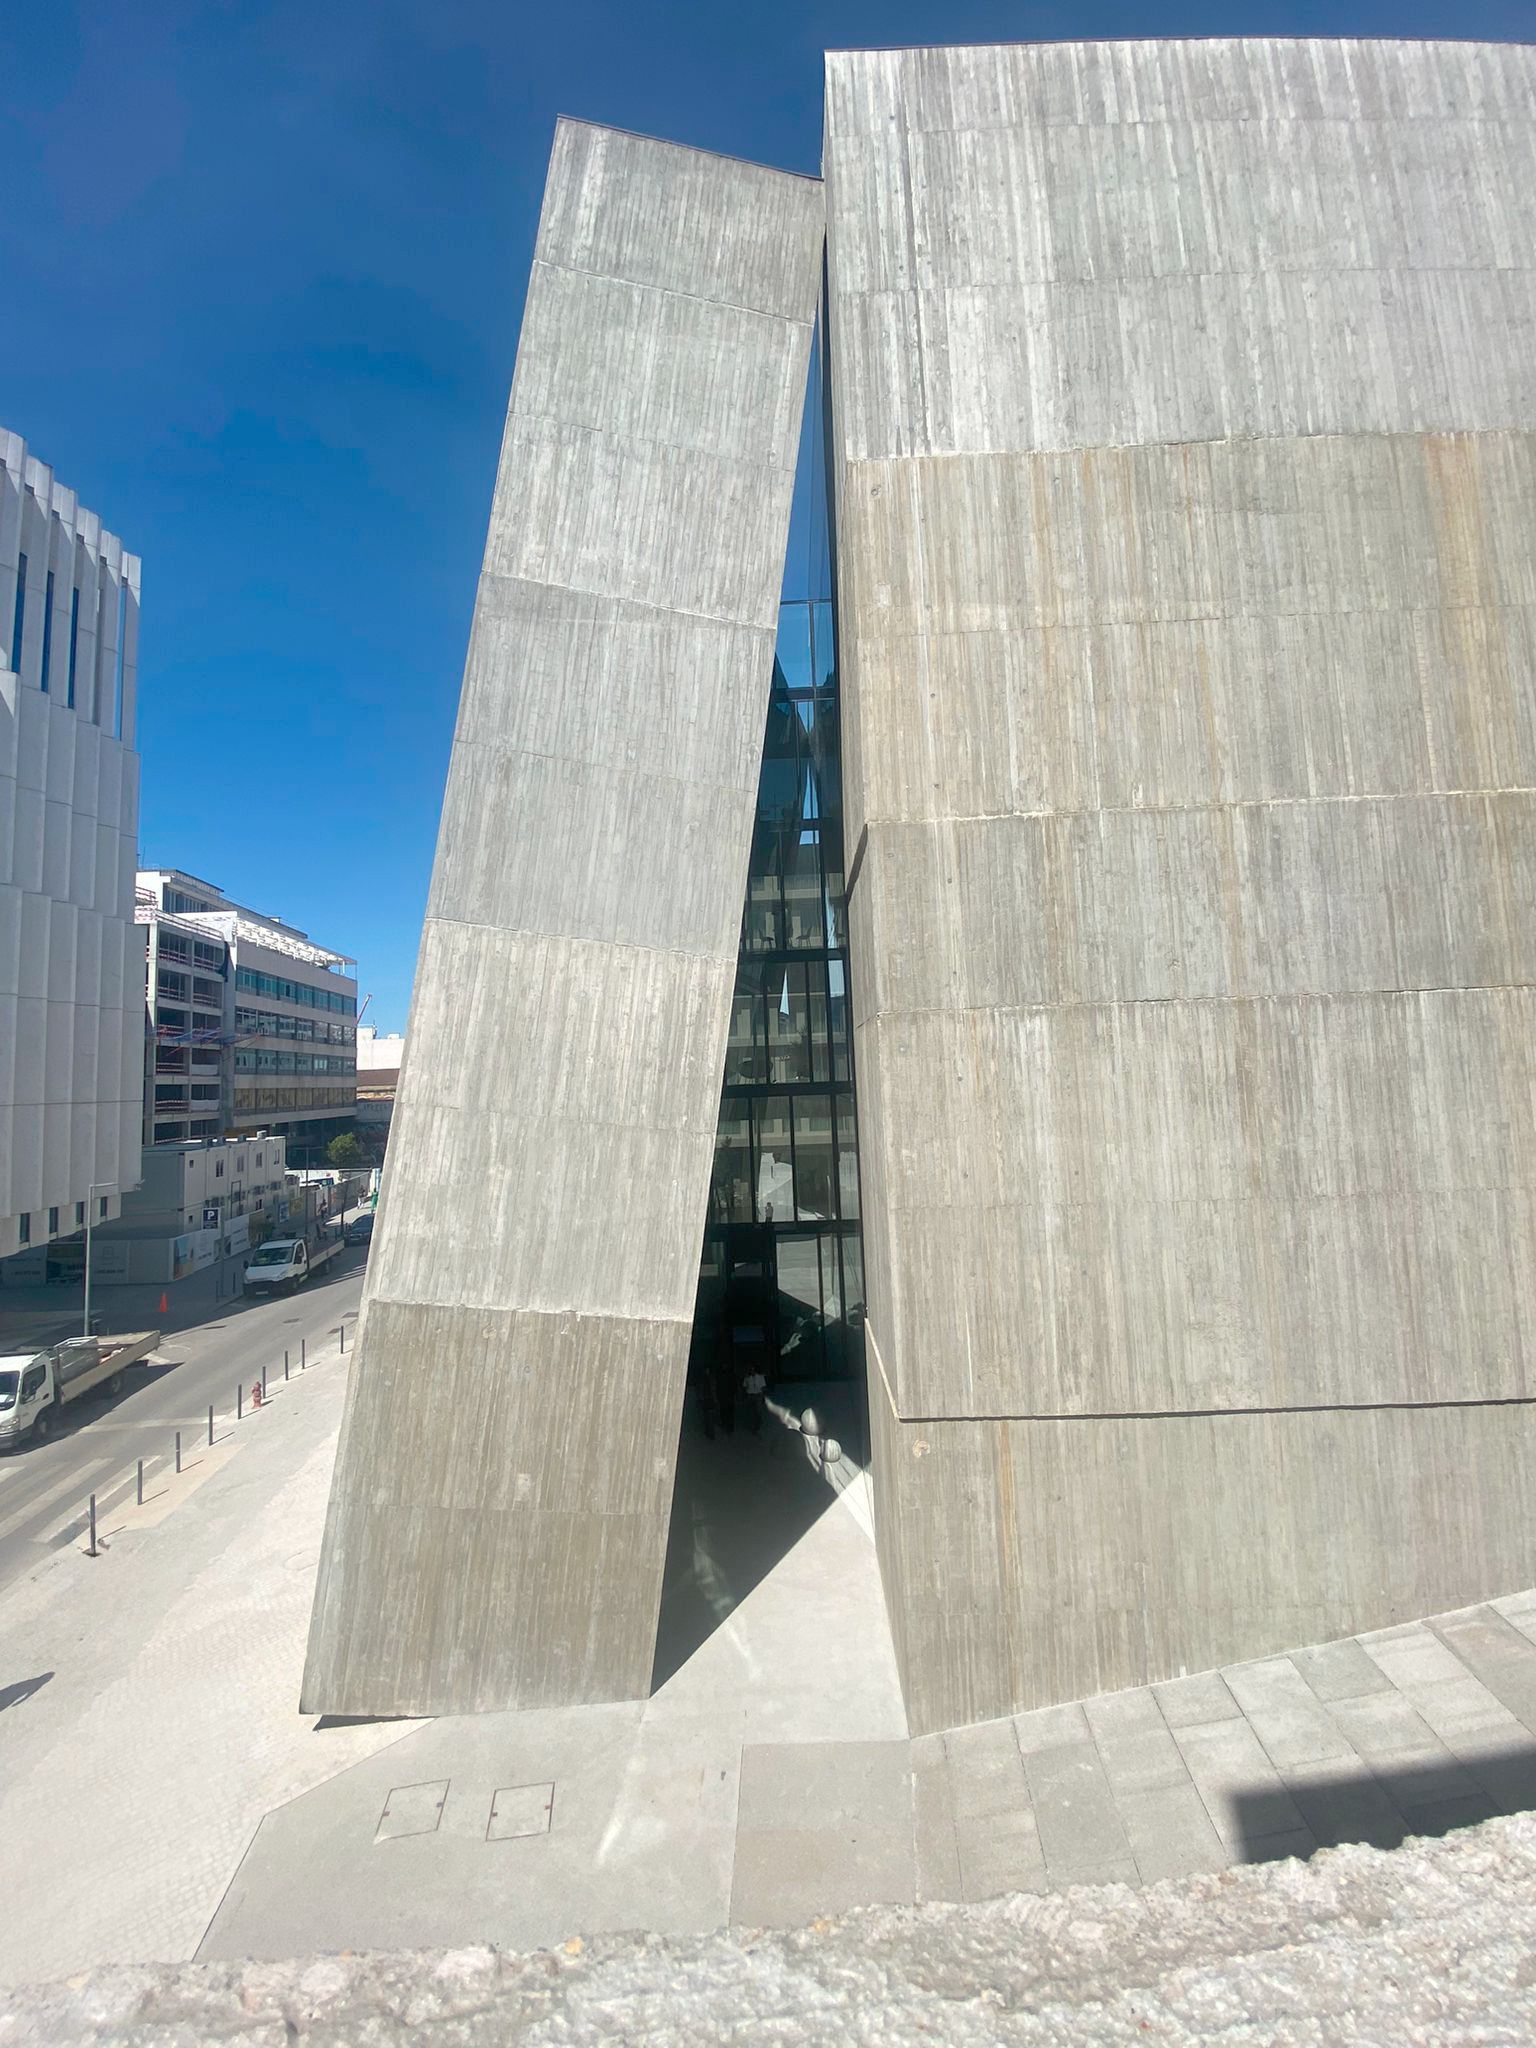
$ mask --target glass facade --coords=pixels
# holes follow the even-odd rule
[[[846,938],[837,685],[831,603],[807,600],[782,605],[732,1008],[695,1328],[695,1369],[729,1352],[766,1352],[770,1378],[810,1380],[862,1376],[863,1277]]]
[[[241,966],[236,971],[236,988],[241,992],[264,995],[299,1005],[326,1009],[350,1015],[356,1014],[356,995],[339,993]]]

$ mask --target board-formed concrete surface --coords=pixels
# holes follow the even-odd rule
[[[337,1713],[448,1712],[640,1697],[650,1681],[685,1361],[706,1202],[823,232],[818,182],[565,120],[556,135],[498,474],[306,1668],[305,1705]]]
[[[1533,1059],[1536,519],[1536,50],[1467,45],[1214,41],[843,53],[829,57],[825,163],[850,902],[877,1503],[884,1575],[914,1728],[968,1721],[1488,1596],[1532,1577]]]

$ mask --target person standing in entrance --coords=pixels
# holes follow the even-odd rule
[[[754,1434],[760,1433],[765,1411],[766,1379],[760,1368],[755,1365],[746,1375],[743,1381],[743,1391],[746,1402],[749,1427]]]

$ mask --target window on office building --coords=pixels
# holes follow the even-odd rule
[[[84,1201],[78,1201],[75,1205],[75,1227],[80,1229],[84,1226],[86,1218],[86,1205]]]
[[[77,662],[80,592],[77,586],[72,590],[67,682],[67,707],[75,707],[76,673]]]
[[[31,1234],[31,1220],[30,1213],[22,1212],[18,1220],[18,1242],[22,1245],[30,1244]]]
[[[24,639],[26,583],[28,567],[28,556],[24,553],[19,553],[11,651],[11,667],[15,672],[20,673]]]
[[[41,690],[45,693],[49,691],[50,685],[53,602],[55,578],[51,569],[46,576],[41,662]]]
[[[106,1218],[108,1213],[108,1198],[104,1196],[99,1198],[98,1216],[98,1220],[102,1220]]]
[[[59,1229],[59,1206],[50,1206],[48,1213],[48,1230],[50,1236],[56,1235]]]

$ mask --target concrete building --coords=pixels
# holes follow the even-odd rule
[[[143,1029],[132,913],[139,781],[135,736],[140,563],[13,433],[0,429],[0,1259],[75,1232],[87,1219],[115,1216],[120,1194],[138,1179]]]
[[[850,907],[864,1174],[875,1495],[883,1576],[914,1728],[973,1721],[1452,1607],[1529,1578],[1536,1510],[1532,1260],[1533,837],[1536,430],[1536,51],[1465,46],[1206,42],[878,52],[829,58],[826,128],[832,393],[850,838],[863,850]]]
[[[357,980],[352,958],[318,945],[296,926],[232,903],[216,886],[179,870],[153,869],[138,872],[138,915],[145,931],[150,1053],[145,1088],[145,1143],[162,1144],[215,1135],[247,1136],[266,1130],[284,1136],[295,1160],[317,1160],[330,1138],[351,1127],[355,1105]]]
[[[556,133],[474,620],[390,1152],[360,1318],[367,1364],[353,1379],[321,1566],[304,1696],[358,1711],[442,1711],[642,1695],[650,1679],[683,1394],[823,232],[818,183],[564,120]]]
[[[1144,1683],[1473,1602],[1529,1583],[1536,1560],[1536,1284],[1533,1280],[1536,650],[1536,50],[1472,45],[1214,41],[843,53],[827,60],[825,325],[847,867],[817,915],[846,893],[858,1133],[847,1241],[864,1249],[872,1472],[882,1576],[914,1732]],[[781,445],[779,362],[741,309],[802,325],[816,191],[741,166],[563,124],[557,138],[517,371],[312,1635],[305,1703],[330,1712],[417,1712],[632,1696],[644,1687],[687,1326],[687,1238],[799,1222],[798,1108],[731,1098],[773,1080],[774,1036],[812,986],[791,976],[815,891],[774,878],[777,965],[754,980],[741,803],[770,685],[758,638],[706,663],[676,620],[755,626],[782,496],[739,452]],[[726,1076],[713,1195],[703,1159],[711,1076]]]

